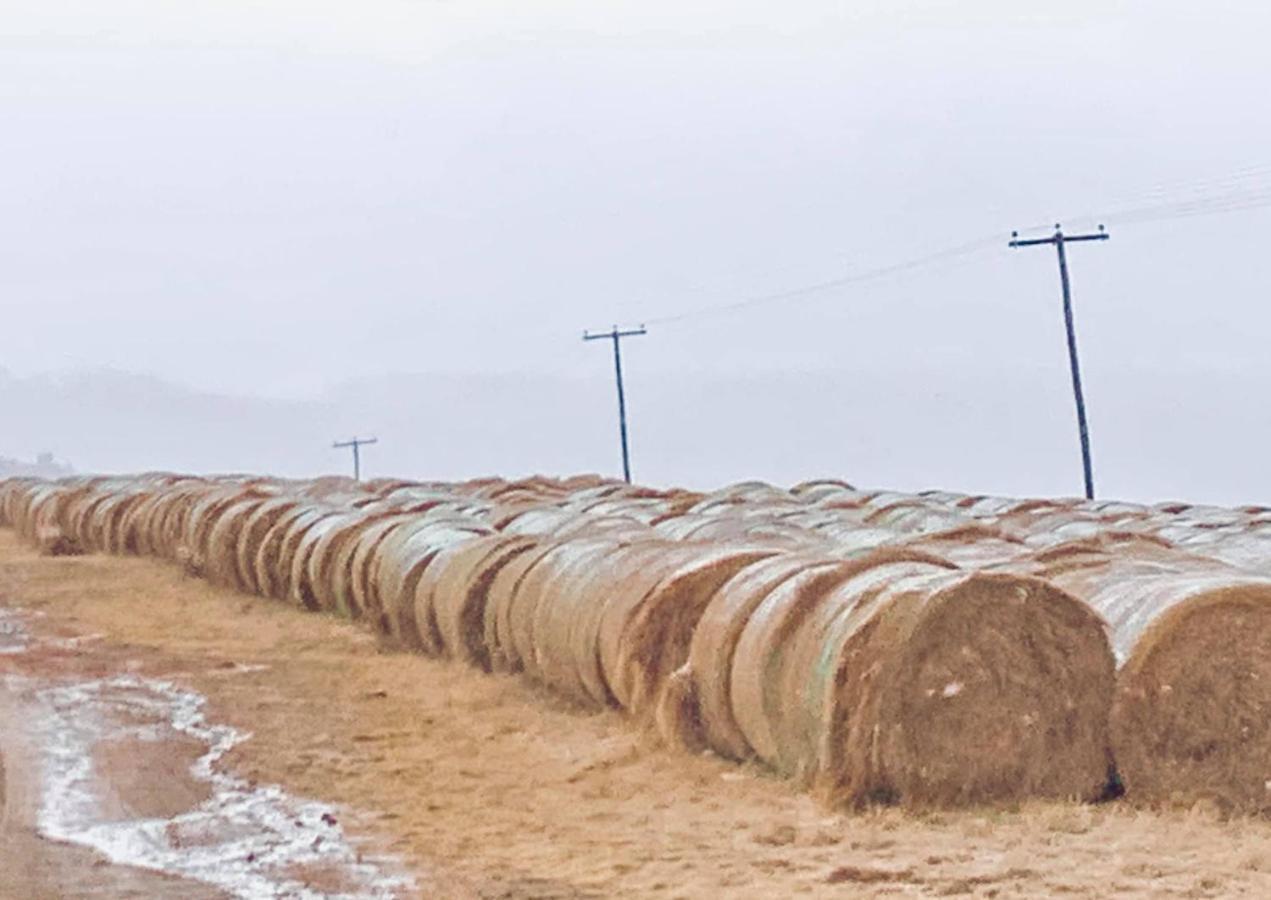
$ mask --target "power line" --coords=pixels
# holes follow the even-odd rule
[[[992,235],[912,259],[820,282],[767,294],[758,295],[739,300],[668,315],[646,319],[646,324],[666,324],[706,316],[724,314],[784,301],[801,299],[853,284],[876,280],[892,275],[920,268],[945,260],[969,255],[993,245],[1000,239],[1000,235]]]

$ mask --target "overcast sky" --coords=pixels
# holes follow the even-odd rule
[[[1120,496],[1271,500],[1266,454],[1271,322],[1271,206],[1215,216],[1125,215],[1125,210],[1232,193],[1240,204],[1271,190],[1269,7],[1246,2],[922,2],[444,2],[229,0],[0,0],[0,366],[19,378],[111,366],[200,391],[294,401],[326,397],[346,382],[403,373],[502,373],[610,383],[606,349],[578,340],[582,328],[650,321],[650,334],[626,345],[634,434],[650,480],[839,475],[870,483],[1041,493],[1080,489],[1054,253],[1006,249],[1010,230],[1060,221],[1084,228],[1106,218],[1113,240],[1071,248],[1077,318],[1101,482]],[[974,242],[975,251],[881,278],[715,315],[714,306],[872,270]],[[561,442],[605,448],[592,467],[612,467],[612,396],[595,393],[595,403],[558,422]],[[67,428],[29,418],[0,438],[0,455],[23,452]],[[95,455],[101,434],[54,447],[85,467],[128,465]],[[746,403],[720,397],[763,381],[766,402],[733,434]],[[175,449],[161,461],[170,469],[214,464]],[[281,444],[244,467],[287,469]],[[482,463],[518,470],[514,438],[503,455]],[[507,406],[555,405],[507,390]],[[498,394],[484,396],[481,415],[498,414]],[[365,430],[392,428],[368,413]],[[562,453],[563,469],[588,462]]]

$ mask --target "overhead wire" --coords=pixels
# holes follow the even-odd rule
[[[1271,206],[1271,164],[1255,164],[1222,175],[1160,183],[1118,199],[1105,217],[1079,216],[1058,221],[1102,223],[1121,226],[1257,209]],[[875,281],[929,267],[938,263],[969,256],[1006,240],[1004,232],[982,237],[917,257],[816,282],[721,303],[640,319],[643,325],[664,325],[705,317],[732,314],[777,303],[805,300],[853,285]],[[1054,228],[1054,222],[1018,229],[1022,235]]]

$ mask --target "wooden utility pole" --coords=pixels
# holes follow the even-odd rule
[[[618,402],[620,434],[624,478],[627,483],[631,482],[624,386],[621,364],[620,342],[622,338],[648,334],[645,327],[641,326],[637,329],[620,330],[615,324],[610,331],[597,333],[584,332],[583,341],[607,339],[612,340]]]
[[[1016,248],[1052,244],[1056,247],[1061,281],[1063,305],[1072,382],[1076,405],[1084,475],[1085,495],[1087,499],[1094,499],[1094,487],[1088,427],[1080,371],[1072,308],[1070,283],[1065,247],[1069,242],[1106,241],[1109,237],[1101,224],[1097,233],[1077,235],[1065,235],[1057,223],[1054,234],[1048,238],[1028,239],[1018,239],[1018,232],[1013,232],[1009,247]]]
[[[360,446],[378,443],[378,439],[374,437],[363,439],[356,437],[347,441],[333,443],[333,448],[341,448],[350,447],[352,452],[354,475],[355,481],[360,480]]]

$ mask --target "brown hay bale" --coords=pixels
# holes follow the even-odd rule
[[[844,581],[832,576],[794,593],[787,609],[760,606],[739,643],[733,672],[734,712],[753,749],[779,770],[811,782],[830,803],[903,802],[912,805],[961,805],[1045,797],[1096,797],[1104,786],[1108,764],[1107,715],[1113,683],[1113,661],[1099,617],[1065,592],[1036,579],[955,571],[925,563],[893,562],[865,569]]]
[[[315,579],[314,555],[319,545],[327,535],[355,519],[357,512],[338,512],[313,523],[306,529],[297,541],[290,569],[290,589],[289,600],[294,604],[313,611],[323,609]]]
[[[690,667],[687,663],[670,675],[657,698],[653,712],[654,728],[667,744],[691,753],[699,753],[709,749],[701,716],[701,703],[697,691],[697,684],[692,675]]]
[[[616,686],[611,683],[615,696],[635,714],[641,714],[650,707],[670,675],[687,663],[692,636],[699,620],[716,591],[736,574],[752,564],[772,556],[776,551],[751,547],[718,547],[707,550],[690,564],[679,567],[652,589],[632,612],[621,635],[616,667],[618,678]]]
[[[1210,802],[1232,813],[1271,814],[1271,792],[1266,788],[1271,767],[1271,581],[1241,573],[1212,561],[1176,553],[1172,569],[1159,560],[1107,557],[1102,564],[1046,572],[1049,578],[1103,613],[1112,626],[1113,647],[1120,665],[1111,721],[1112,742],[1117,767],[1130,800],[1150,804]]]
[[[266,536],[283,515],[298,506],[298,501],[289,497],[283,496],[261,501],[255,505],[240,530],[235,548],[234,584],[239,590],[249,593],[264,594],[256,578],[255,562]]]
[[[755,608],[783,582],[801,573],[812,578],[834,568],[839,562],[812,557],[783,554],[760,561],[742,570],[716,591],[700,617],[689,647],[688,677],[693,684],[687,696],[695,698],[700,708],[694,709],[673,704],[668,708],[701,719],[692,728],[701,732],[703,741],[718,754],[733,759],[744,759],[750,755],[750,748],[733,715],[731,697],[731,673],[736,645]],[[684,732],[685,726],[677,721],[672,729],[661,732],[669,739]]]
[[[668,543],[660,546],[659,552],[646,558],[638,570],[626,570],[622,581],[609,586],[597,597],[599,620],[596,624],[595,649],[608,691],[620,706],[630,709],[634,684],[622,671],[624,638],[649,597],[664,580],[681,572],[692,571],[697,564],[708,564],[717,550],[712,545]],[[642,547],[637,551],[643,558],[648,551],[641,545],[632,545]]]
[[[286,524],[286,530],[277,548],[275,563],[268,575],[272,590],[270,596],[293,603],[298,593],[296,583],[297,561],[300,555],[300,546],[311,530],[323,522],[340,514],[338,510],[322,507],[307,508],[301,508],[300,514],[294,517],[285,517],[279,524]],[[262,573],[258,565],[258,577]]]
[[[362,529],[378,520],[383,514],[370,514],[360,512],[342,519],[322,536],[315,546],[309,562],[311,584],[319,608],[325,611],[334,611],[351,618],[351,603],[348,596],[351,559],[358,535]]]
[[[296,506],[282,513],[274,524],[267,530],[258,547],[252,564],[254,581],[259,595],[275,599],[283,599],[286,595],[289,572],[289,562],[284,566],[283,555],[289,539],[302,521],[311,521],[325,513],[299,500]]]
[[[238,567],[238,546],[242,531],[252,515],[267,500],[259,497],[248,497],[229,504],[208,533],[205,570],[207,579],[211,583],[236,589],[240,588],[237,571]]]
[[[354,618],[369,618],[379,622],[381,609],[369,599],[371,588],[371,571],[377,564],[377,553],[382,544],[394,530],[409,520],[403,514],[395,514],[377,520],[358,533],[350,562],[349,589],[348,601]]]
[[[40,555],[53,557],[81,555],[85,552],[83,546],[63,533],[62,529],[55,525],[43,525],[37,527],[35,545],[37,551]]]
[[[485,644],[489,655],[491,670],[498,672],[515,672],[521,669],[520,661],[514,652],[510,628],[509,615],[513,599],[522,580],[531,569],[555,547],[555,543],[545,541],[537,544],[508,562],[496,574],[488,590],[484,623]]]
[[[639,552],[604,535],[591,541],[574,540],[565,556],[554,558],[553,576],[540,586],[541,596],[531,611],[531,656],[526,663],[527,670],[539,681],[584,704],[604,706],[613,704],[613,697],[600,671],[598,649],[599,621],[608,598],[617,585],[626,583],[633,555]],[[653,551],[643,551],[653,559]],[[535,571],[547,564],[546,559]]]
[[[540,606],[559,600],[561,580],[569,577],[571,570],[603,564],[603,559],[614,551],[616,543],[607,539],[561,539],[553,543],[550,550],[529,569],[516,587],[504,609],[508,640],[505,651],[513,664],[533,677],[541,679],[540,659],[542,651],[535,636],[535,621]]]
[[[383,523],[395,524],[402,517],[391,511],[380,511],[364,515],[361,520],[344,529],[333,539],[333,545],[327,552],[332,554],[329,574],[322,576],[324,582],[328,583],[334,609],[342,615],[355,619],[362,618],[363,611],[355,585],[360,580],[364,580],[364,574],[355,567],[355,562],[363,563],[365,554],[359,557],[358,552],[363,545],[364,539],[369,533],[373,544],[388,531],[377,527]]]
[[[443,651],[447,656],[464,661],[486,671],[490,670],[490,655],[485,643],[484,622],[490,587],[500,570],[518,556],[537,546],[536,539],[521,536],[491,535],[447,548],[441,552],[430,568],[438,572],[430,601]]]
[[[383,610],[382,621],[389,633],[403,645],[421,651],[435,642],[434,623],[427,621],[420,623],[415,618],[415,595],[420,579],[436,554],[447,546],[469,540],[482,533],[480,527],[473,523],[446,520],[436,521],[421,519],[410,527],[396,531],[381,547],[376,590]],[[427,631],[421,638],[421,624]]]

